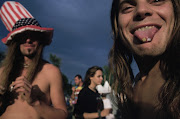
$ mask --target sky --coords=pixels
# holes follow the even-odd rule
[[[60,69],[62,73],[66,75],[70,82],[73,81],[75,75],[78,74],[82,75],[83,78],[88,68],[92,66],[97,65],[101,67],[108,65],[108,55],[113,43],[111,31],[110,17],[110,13],[111,5],[112,0],[14,0],[21,3],[32,15],[39,22],[42,27],[54,28],[54,33],[53,37],[52,42],[49,46],[45,47],[43,55],[44,59],[49,61],[49,57],[50,53],[55,55],[61,59],[61,64]],[[0,21],[0,39],[4,38],[8,33],[2,21]],[[6,46],[0,41],[0,51],[6,51]],[[135,75],[138,71],[137,67],[135,63],[133,63],[132,66]],[[1,7],[5,0],[0,0],[0,5]]]

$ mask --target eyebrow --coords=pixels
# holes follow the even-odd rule
[[[124,0],[120,1],[119,6],[119,8],[120,10],[123,5],[124,4],[126,3],[134,5],[136,4],[135,0]]]
[[[135,0],[122,0],[119,4],[119,6],[122,6],[122,4],[127,3],[135,3]]]

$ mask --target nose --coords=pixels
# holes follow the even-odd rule
[[[103,80],[103,76],[101,76],[101,80]]]
[[[134,17],[134,20],[138,20],[136,21],[142,20],[149,16],[151,16],[153,12],[150,7],[150,4],[146,2],[141,2],[137,3],[136,9]]]
[[[27,38],[26,41],[26,43],[32,43],[32,40],[29,38]]]

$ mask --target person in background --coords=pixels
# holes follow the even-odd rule
[[[130,118],[135,119],[180,119],[180,50],[180,1],[178,0],[113,0],[112,4],[111,13],[111,23],[112,27],[114,44],[111,50],[109,59],[111,67],[111,70],[115,77],[114,90],[116,90],[119,101],[119,108],[121,108],[121,116],[126,119]],[[134,78],[131,65],[133,58],[136,62],[140,71],[136,77]]]
[[[70,104],[72,109],[71,113],[72,111],[72,119],[75,119],[75,117],[73,113],[74,112],[74,108],[77,102],[79,92],[80,92],[83,87],[83,81],[81,75],[77,74],[74,78],[75,86],[72,87],[72,93],[70,99]]]
[[[73,105],[77,103],[78,95],[81,90],[83,87],[83,83],[81,75],[77,74],[74,78],[75,86],[72,87],[71,101],[72,106]]]
[[[112,99],[108,97],[112,95],[109,95],[113,92],[111,92],[111,88],[107,80],[105,80],[103,87],[101,84],[97,86],[96,87],[97,90],[100,94],[102,98],[103,102],[104,109],[109,109],[110,111],[110,113],[104,118],[109,119],[115,119],[113,112],[113,108],[112,105],[113,107],[111,100],[109,99]]]
[[[42,59],[43,48],[51,43],[52,38],[53,34],[53,28],[47,28],[41,27],[37,20],[18,2],[12,1],[6,1],[2,6],[0,10],[0,17],[10,33],[6,37],[2,39],[2,42],[7,45],[8,49],[5,59],[4,59],[0,68],[0,118],[3,119],[51,119],[65,119],[67,116],[67,112],[63,90],[62,81],[62,76],[60,70],[55,66]]]
[[[102,99],[100,95],[96,89],[96,86],[102,83],[103,77],[103,71],[101,67],[95,66],[93,66],[89,68],[86,73],[84,83],[84,88],[80,91],[75,109],[75,117],[78,118],[99,118],[99,119],[103,118],[109,114],[110,113],[110,109],[104,109],[103,104],[103,103]]]

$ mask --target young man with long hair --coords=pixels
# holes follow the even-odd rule
[[[109,58],[112,74],[113,72],[115,80],[114,85],[114,89],[119,97],[119,106],[121,113],[121,117],[126,119],[130,118],[137,119],[175,119],[180,118],[180,51],[180,0],[165,0],[161,1],[157,0],[113,0],[111,12],[111,23],[112,27],[114,44],[110,52]],[[134,78],[132,71],[131,64],[134,58],[137,64],[140,71],[136,77]]]

